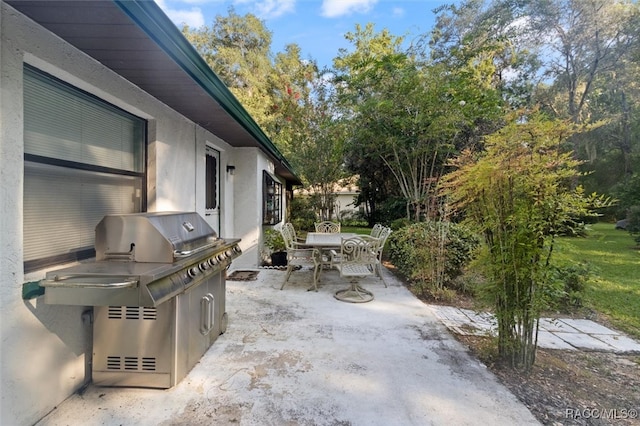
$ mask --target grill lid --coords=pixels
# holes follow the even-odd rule
[[[177,258],[186,257],[211,247],[224,243],[200,215],[195,212],[155,212],[151,213],[142,213],[111,215],[105,216],[97,226],[95,242],[96,260],[117,260],[141,262],[156,262],[169,263],[174,262]]]

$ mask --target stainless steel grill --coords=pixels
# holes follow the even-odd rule
[[[178,383],[198,361],[218,336],[226,331],[225,295],[226,291],[225,272],[233,259],[241,254],[239,239],[226,240],[218,238],[212,228],[197,213],[168,212],[105,216],[96,228],[96,260],[71,267],[49,272],[39,285],[45,287],[45,302],[51,304],[94,306],[94,326],[92,376],[95,384],[110,386],[135,386],[168,388]]]

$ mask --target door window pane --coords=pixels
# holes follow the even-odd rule
[[[206,156],[206,209],[211,210],[218,208],[218,195],[217,190],[218,186],[217,182],[218,176],[218,161],[216,157],[208,154]]]

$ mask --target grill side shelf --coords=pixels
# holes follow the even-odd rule
[[[87,275],[62,276],[57,275],[50,279],[44,279],[39,282],[40,287],[74,288],[97,289],[101,289],[108,288],[112,289],[133,288],[137,288],[139,283],[138,277],[116,277],[112,276],[108,277]]]

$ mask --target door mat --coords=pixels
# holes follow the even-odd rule
[[[253,281],[257,279],[257,274],[258,276],[259,271],[235,271],[227,277],[227,280],[236,281]]]

